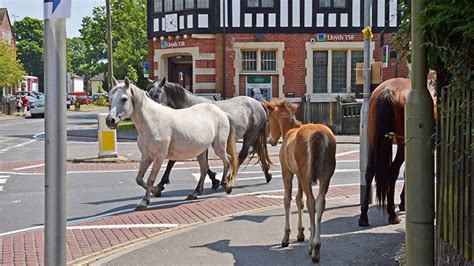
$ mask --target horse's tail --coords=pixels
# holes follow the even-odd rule
[[[273,164],[269,156],[267,146],[267,137],[268,139],[267,124],[269,122],[265,122],[262,126],[256,138],[254,146],[254,153],[257,153],[259,161],[263,168],[264,169],[269,169],[272,164]]]
[[[332,176],[335,166],[335,140],[331,140],[329,135],[319,131],[314,133],[309,137],[308,142],[309,161],[308,174],[312,184],[317,184],[317,179],[321,177],[326,174],[330,174]],[[332,160],[333,162],[332,173],[325,172],[330,170],[325,163],[327,160],[331,160],[331,152],[328,151],[332,149],[333,156]],[[331,131],[328,129],[329,133]],[[333,147],[329,146],[333,145]]]
[[[231,168],[230,177],[231,177],[230,182],[230,184],[232,184],[236,181],[237,177],[237,173],[239,165],[239,162],[236,151],[236,135],[234,126],[231,118],[228,114],[227,116],[229,121],[230,126],[230,130],[229,135],[227,139],[227,154],[229,154],[231,158],[230,164]]]
[[[390,185],[390,171],[389,171],[392,161],[392,140],[386,136],[389,133],[395,131],[395,119],[393,97],[389,91],[384,91],[378,97],[376,105],[376,126],[375,139],[372,157],[375,169],[376,190],[376,194],[379,205],[384,206],[388,193]]]

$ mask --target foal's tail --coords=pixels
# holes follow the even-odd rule
[[[239,161],[236,152],[236,135],[234,126],[230,116],[228,115],[227,115],[230,125],[230,130],[229,135],[227,141],[227,154],[229,154],[231,158],[231,167],[230,178],[231,176],[230,183],[231,185],[236,181],[237,177],[237,173],[239,165]],[[227,177],[222,177],[225,178]]]
[[[326,177],[330,178],[333,175],[335,167],[335,155],[336,145],[335,138],[332,134],[331,130],[327,127],[327,132],[322,131],[318,131],[312,134],[309,138],[308,142],[309,156],[309,160],[308,175],[311,180],[311,184],[316,184],[318,178]],[[326,188],[319,188],[322,189],[328,189]]]
[[[395,131],[395,119],[393,97],[389,91],[384,91],[378,97],[376,105],[376,127],[374,148],[373,150],[372,159],[374,163],[375,171],[376,189],[376,193],[378,204],[384,206],[386,201],[390,186],[390,180],[391,176],[390,171],[390,167],[392,163],[392,140],[386,136],[389,133]]]

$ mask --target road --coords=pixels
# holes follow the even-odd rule
[[[44,119],[14,119],[16,120],[0,121],[0,163],[29,162],[26,166],[0,172],[0,235],[17,230],[21,230],[42,225],[44,218],[44,175],[41,170],[44,157]],[[117,170],[104,170],[90,169],[87,164],[77,166],[74,170],[68,171],[67,196],[68,220],[73,221],[92,219],[102,216],[132,211],[144,194],[143,189],[135,184],[136,168]],[[199,170],[197,163],[177,163],[171,175],[171,184],[167,186],[161,198],[152,198],[150,208],[156,208],[160,206],[178,204],[196,187]],[[282,183],[279,165],[277,161],[272,168],[273,180],[267,185],[259,167],[252,165],[240,170],[237,183],[232,193],[233,195],[252,192],[278,190],[282,190]],[[359,175],[358,144],[339,144],[337,148],[337,168],[331,184],[351,184],[359,182]],[[88,138],[74,137],[68,137],[68,159],[97,157],[98,151],[98,145],[96,140]],[[68,112],[68,132],[96,128],[96,118],[97,112]],[[119,153],[131,159],[137,160],[141,156],[134,141],[125,141],[118,144]],[[220,187],[217,191],[211,190],[210,183],[206,183],[203,199],[227,196]],[[280,147],[270,147],[270,154],[276,155]],[[216,172],[222,171],[222,167],[212,167]]]

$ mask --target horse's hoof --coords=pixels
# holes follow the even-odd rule
[[[392,215],[394,216],[390,216],[388,220],[388,223],[391,224],[399,224],[401,222],[400,218],[396,215]]]
[[[151,193],[156,197],[161,197],[161,193],[163,189],[164,191],[164,188],[162,189],[158,187],[152,187],[151,189]]]
[[[220,181],[218,179],[214,179],[213,181],[212,179],[212,188],[213,190],[217,190],[218,189],[220,185]]]
[[[399,205],[399,210],[402,212],[406,211],[405,210],[405,205]]]
[[[196,200],[199,198],[196,196],[197,195],[192,194],[188,195],[188,197],[184,200]]]
[[[232,187],[230,186],[225,186],[224,189],[227,194],[231,194],[232,190]]]
[[[299,233],[297,236],[297,241],[301,242],[304,241],[305,237],[304,233]]]
[[[317,263],[319,263],[320,259],[319,255],[318,257],[312,257],[312,262]]]
[[[314,247],[313,251],[312,252],[311,257],[313,262],[318,263],[320,260],[320,251],[321,243],[317,243]]]
[[[363,226],[365,227],[370,226],[368,220],[367,215],[361,215],[358,222],[359,226]]]
[[[266,181],[268,184],[270,182],[272,178],[272,174],[269,173],[265,175]]]
[[[289,241],[283,242],[285,241],[282,241],[281,246],[284,247],[288,247],[289,245]]]
[[[143,205],[137,205],[137,208],[136,206],[135,211],[142,211],[147,210],[147,206]]]

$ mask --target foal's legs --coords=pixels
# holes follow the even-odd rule
[[[303,198],[303,190],[302,185],[300,180],[298,178],[298,191],[295,198],[296,203],[298,210],[298,231],[297,240],[300,241],[304,241],[305,236],[304,235],[303,216],[303,210],[304,206],[302,198]]]
[[[397,144],[397,151],[396,156],[390,168],[389,172],[391,176],[389,177],[390,179],[389,189],[387,197],[387,211],[389,215],[388,222],[391,224],[399,224],[400,220],[395,212],[394,196],[395,190],[396,181],[398,177],[400,168],[403,163],[404,159],[404,144]],[[404,206],[404,201],[401,201],[402,202]]]
[[[313,245],[314,249],[311,254],[313,262],[319,262],[320,258],[320,249],[321,245],[320,236],[320,232],[321,222],[322,216],[325,210],[326,199],[325,198],[329,186],[330,177],[320,178],[320,183],[318,195],[316,201],[316,213],[317,217],[316,222],[316,228],[315,235],[313,239],[310,240]]]
[[[188,200],[196,200],[198,195],[202,195],[203,189],[204,180],[207,172],[208,172],[209,168],[207,158],[207,152],[205,152],[197,156],[197,158],[200,168],[200,178],[197,185],[196,189],[185,199]]]
[[[147,207],[150,201],[149,202],[149,197],[158,173],[164,160],[163,158],[159,158],[154,161],[152,169],[150,174],[147,180],[146,189],[145,195],[142,200],[137,206],[135,210],[139,211],[147,209]]]
[[[282,247],[287,247],[289,244],[289,240],[291,229],[291,219],[290,206],[292,198],[292,186],[293,174],[287,168],[282,165],[282,176],[284,187],[284,200],[285,218],[285,222],[284,235],[282,241]]]
[[[310,244],[309,251],[314,261],[314,257],[316,248],[315,235],[316,231],[315,216],[316,213],[315,200],[312,189],[311,182],[309,179],[305,177],[304,173],[299,173],[298,177],[301,181],[302,187],[307,199],[306,200],[308,212],[310,220]]]

